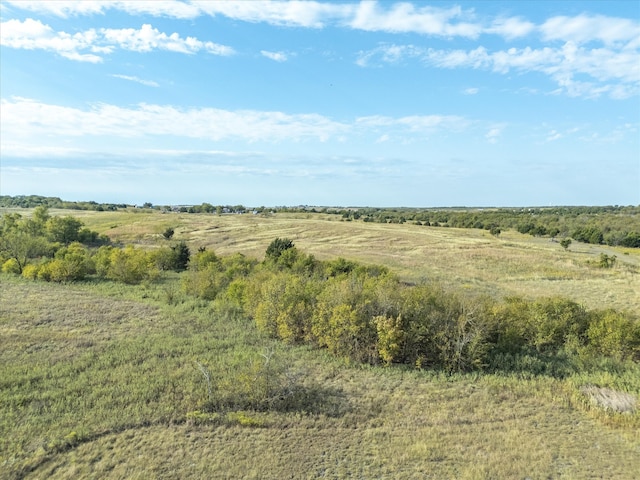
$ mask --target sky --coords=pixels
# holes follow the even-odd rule
[[[340,1],[28,1],[0,0],[0,193],[4,195],[47,195],[69,200],[126,203],[286,206],[302,205],[400,207],[598,205],[640,205],[640,1],[502,1],[448,2]]]

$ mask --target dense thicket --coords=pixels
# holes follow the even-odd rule
[[[384,267],[362,265],[343,259],[321,262],[287,244],[287,248],[259,263],[237,256],[224,260],[209,252],[198,253],[184,278],[184,291],[209,299],[233,304],[254,319],[259,329],[271,336],[293,344],[309,344],[357,362],[406,364],[421,368],[437,368],[452,372],[472,370],[512,370],[559,375],[580,369],[583,364],[602,357],[640,361],[640,321],[631,314],[611,310],[589,311],[571,300],[559,298],[533,300],[510,298],[501,301],[489,298],[464,298],[435,284],[405,285]],[[283,239],[277,239],[269,248],[276,251],[284,245]]]

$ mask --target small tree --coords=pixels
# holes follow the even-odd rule
[[[284,251],[294,248],[294,245],[292,240],[285,238],[277,238],[271,242],[266,251],[266,256],[268,259],[277,260],[281,256]]]
[[[175,233],[173,228],[169,227],[162,234],[165,239],[169,240],[173,237],[174,233]]]
[[[563,249],[567,250],[570,245],[571,245],[572,241],[570,238],[566,238],[560,241],[560,243]]]
[[[182,271],[186,270],[189,262],[190,256],[190,251],[184,240],[178,244],[171,247],[175,255],[175,264],[173,269],[176,271]]]

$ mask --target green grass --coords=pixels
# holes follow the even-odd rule
[[[0,478],[527,478],[632,478],[640,469],[640,414],[615,414],[594,406],[580,390],[591,384],[627,392],[637,397],[640,393],[640,370],[613,373],[605,368],[565,379],[474,374],[453,376],[402,368],[362,367],[328,357],[324,352],[283,346],[261,336],[250,322],[210,303],[188,298],[172,289],[178,275],[170,275],[157,284],[133,287],[106,282],[66,285],[30,282],[7,276],[1,276],[0,349]],[[249,383],[268,349],[279,366],[296,375],[300,398],[291,408],[253,411],[228,405],[217,413],[207,411],[209,395],[201,364],[211,377],[213,398],[228,393],[249,377]]]
[[[592,401],[598,394],[640,399],[640,367],[624,369],[606,362],[564,379],[537,376],[467,374],[450,376],[407,368],[362,367],[329,357],[325,352],[279,344],[261,335],[252,323],[223,306],[187,297],[179,290],[179,274],[167,274],[157,283],[135,286],[96,281],[67,285],[32,282],[1,274],[0,281],[0,478],[468,478],[633,478],[640,469],[640,412],[615,413]],[[340,256],[368,263],[386,265],[408,282],[430,279],[472,295],[544,297],[561,294],[592,308],[617,308],[640,312],[640,251],[574,243],[567,252],[551,241],[505,231],[496,239],[484,231],[340,221],[338,217],[315,214],[278,214],[274,216],[181,214],[137,211],[103,212],[70,212],[66,210],[52,213],[78,216],[87,226],[121,242],[153,247],[170,243],[161,236],[168,226],[175,229],[174,241],[185,240],[194,251],[202,245],[222,256],[238,252],[260,259],[274,237],[291,238],[298,248],[323,260]],[[292,403],[257,412],[241,404],[263,377],[264,354],[272,350],[277,371],[295,378],[296,393]],[[601,252],[618,256],[613,270],[595,266]],[[211,393],[202,369],[210,377]]]

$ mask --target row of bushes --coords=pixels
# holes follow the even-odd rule
[[[221,259],[210,252],[196,253],[183,280],[184,291],[208,299],[223,299],[236,305],[255,321],[259,329],[271,336],[293,344],[310,344],[354,361],[373,364],[386,363],[408,364],[423,368],[440,368],[450,371],[513,369],[521,365],[538,372],[551,371],[560,360],[583,361],[604,356],[624,360],[640,360],[640,322],[630,314],[610,310],[589,311],[571,300],[556,298],[533,300],[510,298],[500,301],[489,298],[464,298],[436,284],[405,285],[383,267],[364,266],[342,259],[322,262],[300,252],[292,245],[268,256],[261,265],[240,255]]]
[[[95,251],[77,241],[67,246],[57,248],[51,257],[44,256],[19,268],[18,262],[11,257],[2,264],[2,271],[6,273],[21,274],[24,278],[58,282],[70,282],[83,280],[89,275],[96,275],[100,278],[112,280],[128,284],[136,284],[146,281],[152,281],[158,278],[162,271],[174,270],[179,271],[185,270],[189,256],[188,247],[183,243],[150,251],[135,248],[131,246],[120,248],[109,246],[103,246]]]

